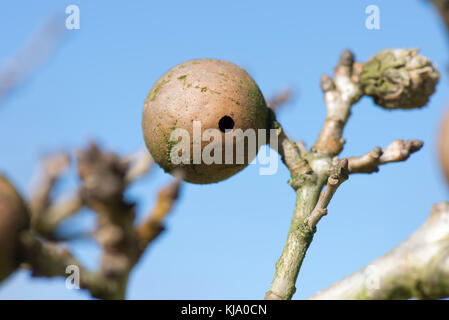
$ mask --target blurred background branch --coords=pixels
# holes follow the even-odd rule
[[[9,94],[31,77],[36,70],[45,63],[54,52],[62,40],[65,32],[64,23],[64,17],[58,14],[55,14],[46,20],[31,34],[29,38],[15,54],[0,62],[0,102]]]
[[[163,220],[170,212],[178,197],[182,176],[181,172],[170,185],[160,190],[156,206],[141,225],[134,227],[135,203],[125,199],[125,191],[132,183],[148,174],[152,166],[152,160],[147,151],[140,151],[129,156],[121,157],[114,153],[102,150],[97,144],[91,143],[88,147],[77,152],[77,166],[81,184],[71,197],[54,202],[51,196],[54,188],[69,164],[69,154],[56,154],[45,158],[39,171],[40,181],[28,204],[29,209],[23,209],[23,214],[31,217],[31,228],[22,227],[17,246],[8,258],[17,267],[20,263],[24,268],[32,270],[32,275],[36,277],[67,276],[66,269],[68,265],[76,265],[80,270],[80,287],[89,290],[94,297],[105,299],[124,299],[129,274],[148,246],[164,229]],[[94,272],[88,270],[63,246],[58,243],[66,236],[57,234],[59,224],[85,207],[96,214],[97,224],[92,236],[102,245],[102,257],[99,270]],[[0,184],[0,216],[4,219],[9,219],[2,210],[7,195]],[[9,186],[7,190],[12,190],[13,186],[5,181]],[[11,242],[11,238],[4,241]]]

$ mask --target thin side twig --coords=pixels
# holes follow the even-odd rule
[[[69,165],[70,159],[68,154],[60,153],[45,158],[37,173],[35,178],[37,187],[31,196],[29,203],[31,214],[33,228],[43,231],[46,233],[51,231],[52,229],[48,227],[45,221],[46,212],[51,205],[51,194],[55,186]]]
[[[125,158],[125,162],[129,162],[129,167],[126,174],[125,179],[126,184],[128,185],[140,178],[149,173],[154,163],[153,159],[149,153],[147,149],[143,149]]]
[[[356,157],[348,158],[349,166],[349,173],[371,173],[379,171],[379,166],[389,163],[404,161],[408,159],[410,155],[418,151],[422,148],[423,144],[422,140],[394,140],[388,147],[383,150],[378,146],[366,154],[360,157]]]
[[[351,107],[362,97],[362,92],[358,83],[358,76],[361,71],[361,64],[354,62],[354,56],[351,51],[347,50],[341,54],[338,66],[335,69],[334,79],[327,75],[323,75],[321,79],[321,87],[324,93],[324,98],[327,109],[327,115],[323,127],[315,144],[314,148],[319,152],[333,156],[338,155],[341,151],[345,142],[343,138],[343,130],[350,115]]]
[[[47,60],[50,55],[61,41],[64,31],[64,20],[62,16],[58,15],[54,15],[46,20],[31,36],[21,49],[14,55],[5,60],[0,66],[0,101],[4,99],[7,95],[29,78],[32,73]]]
[[[141,252],[143,252],[154,239],[157,238],[164,229],[163,221],[167,215],[171,212],[173,206],[178,198],[182,180],[182,172],[177,172],[175,175],[175,179],[166,187],[159,191],[156,205],[144,221],[136,228],[136,232]]]
[[[339,161],[337,165],[333,167],[325,188],[321,194],[316,205],[314,209],[305,221],[311,228],[315,228],[321,218],[327,214],[327,208],[333,196],[341,184],[348,179],[348,159],[344,159]]]
[[[274,96],[270,99],[267,100],[267,106],[275,112],[279,110],[280,108],[291,100],[293,93],[292,95],[292,90],[288,89],[283,91],[282,91]]]

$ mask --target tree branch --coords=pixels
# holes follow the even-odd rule
[[[379,147],[375,148],[368,153],[360,157],[356,157],[348,158],[349,164],[349,173],[371,173],[379,171],[379,166],[389,163],[404,161],[408,159],[411,154],[417,152],[422,148],[423,144],[422,140],[394,140],[387,148],[383,150]]]
[[[64,22],[62,16],[56,15],[45,21],[41,27],[37,28],[22,48],[13,56],[4,61],[0,69],[0,101],[28,78],[37,68],[43,64],[61,41],[64,30]]]
[[[62,174],[65,170],[69,163],[69,156],[66,154],[56,154],[44,159],[36,181],[36,190],[32,195],[30,200],[33,228],[35,230],[48,239],[54,240],[57,238],[54,233],[60,223],[82,209],[86,204],[86,194],[85,189],[81,188],[71,193],[53,201],[51,198],[51,194]],[[123,158],[118,161],[126,167],[124,181],[125,187],[147,174],[151,170],[153,163],[152,159],[147,150],[141,150]]]
[[[88,270],[75,258],[72,255],[67,249],[63,249],[50,242],[40,241],[29,232],[24,232],[21,236],[21,254],[24,258],[23,262],[26,269],[31,269],[33,277],[67,277],[67,266],[73,265],[79,267],[80,284],[80,288],[89,290],[94,297],[103,297],[112,296],[117,290],[116,283],[109,281],[99,273],[95,273]]]
[[[49,235],[53,230],[54,225],[51,223],[47,223],[47,215],[46,213],[52,204],[51,201],[51,194],[55,186],[62,175],[66,171],[70,161],[69,155],[63,153],[55,154],[45,158],[36,175],[35,182],[39,187],[36,187],[29,201],[32,227],[43,234]]]
[[[159,231],[143,239],[139,238],[134,226],[135,204],[125,200],[124,194],[127,187],[134,181],[148,172],[153,164],[148,152],[140,152],[124,158],[110,152],[102,151],[96,144],[91,144],[87,149],[79,151],[77,155],[78,173],[82,182],[77,192],[61,201],[52,202],[51,195],[54,187],[68,164],[68,156],[64,154],[55,155],[44,160],[42,173],[39,181],[41,186],[33,195],[30,200],[34,222],[29,230],[22,231],[18,256],[23,265],[32,270],[32,275],[48,277],[66,276],[66,266],[75,264],[80,270],[80,287],[89,290],[94,297],[105,299],[124,299],[129,273],[138,261],[149,242],[158,236],[162,228],[162,220],[170,211],[177,198],[180,181],[180,177],[160,192],[158,204],[149,219],[149,229]],[[83,267],[66,249],[62,249],[52,241],[62,239],[55,236],[55,230],[60,222],[79,211],[85,205],[97,214],[98,226],[93,234],[103,248],[100,269],[96,272],[92,272]],[[154,227],[157,221],[158,227]]]
[[[303,157],[301,153],[301,147],[300,143],[296,143],[287,136],[279,122],[273,120],[272,124],[272,128],[277,129],[278,141],[278,152],[281,156],[282,160],[289,170],[291,174],[292,179],[299,175],[306,174],[312,172],[309,163]]]
[[[358,63],[354,63],[354,56],[351,51],[347,50],[342,53],[339,63],[335,69],[335,74],[334,79],[327,75],[323,75],[321,79],[321,87],[324,93],[324,98],[327,109],[327,114],[325,122],[314,147],[318,152],[334,156],[340,153],[344,145],[343,132],[344,127],[350,115],[351,106],[357,102],[362,97],[362,92],[358,81],[358,77],[361,72],[362,65]]]
[[[330,287],[315,294],[309,299],[406,299],[410,298],[425,299],[436,299],[449,297],[449,203],[445,202],[433,206],[430,216],[426,222],[406,240],[389,253],[371,263],[365,267],[340,281]]]
[[[77,191],[69,195],[65,195],[60,199],[52,201],[44,213],[40,215],[39,219],[33,228],[37,231],[43,236],[48,239],[56,239],[55,231],[58,227],[60,223],[78,212],[86,205],[85,200],[83,196],[83,191],[80,187]]]
[[[291,100],[292,96],[292,91],[289,89],[280,92],[267,101],[267,106],[275,112],[279,110],[282,106]]]
[[[348,179],[348,159],[344,159],[339,161],[335,167],[333,167],[325,188],[321,194],[315,207],[311,214],[307,217],[305,221],[310,227],[314,229],[321,218],[327,214],[327,207],[331,200],[333,196],[341,184]]]
[[[148,173],[151,169],[154,163],[154,162],[150,154],[147,149],[143,149],[138,152],[132,154],[124,159],[125,163],[128,163],[128,169],[125,178],[125,183],[128,185],[142,177]]]
[[[339,185],[344,179],[342,173],[347,171],[347,161],[338,162],[341,176],[334,176],[335,180],[328,180],[332,166],[333,157],[339,154],[343,146],[342,132],[350,114],[350,107],[359,100],[362,94],[361,90],[357,82],[357,76],[361,70],[359,64],[355,63],[353,55],[348,49],[341,56],[338,65],[335,69],[335,79],[333,80],[328,76],[324,76],[321,82],[327,107],[327,115],[325,123],[316,143],[310,152],[300,152],[299,146],[284,135],[281,129],[279,133],[280,144],[280,152],[282,159],[290,171],[292,178],[290,183],[296,191],[297,197],[294,213],[286,243],[282,254],[277,263],[274,277],[269,290],[265,295],[265,299],[290,299],[296,290],[295,285],[299,271],[316,229],[316,224],[325,213],[328,202]],[[327,182],[328,186],[322,195],[321,191]],[[276,128],[280,128],[279,123]]]
[[[171,184],[159,191],[156,205],[143,223],[142,223],[136,228],[136,232],[139,244],[140,251],[143,252],[154,239],[157,238],[164,229],[163,222],[164,218],[171,212],[173,206],[178,198],[182,179],[182,172],[174,172],[175,178]]]
[[[334,80],[325,74],[321,80],[321,86],[323,91],[327,109],[327,114],[325,122],[314,147],[309,151],[300,150],[300,146],[286,137],[278,123],[274,122],[275,128],[279,128],[280,152],[283,161],[290,171],[292,178],[290,183],[296,191],[297,197],[294,213],[284,249],[277,263],[274,278],[264,299],[290,299],[296,290],[295,285],[305,255],[316,231],[316,225],[327,212],[327,206],[340,184],[347,179],[349,172],[375,171],[379,165],[387,163],[406,160],[410,154],[421,148],[422,142],[415,140],[404,141],[396,140],[382,152],[380,148],[375,149],[365,156],[338,161],[337,157],[342,150],[344,144],[343,130],[349,118],[352,105],[359,101],[364,92],[360,78],[364,65],[360,63],[354,62],[354,55],[347,49],[341,56],[335,72]],[[429,77],[429,86],[434,84],[433,78]],[[420,92],[411,92],[416,96]]]

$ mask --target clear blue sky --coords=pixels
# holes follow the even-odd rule
[[[78,4],[81,12],[81,29],[68,32],[67,38],[51,59],[24,85],[0,104],[0,168],[15,180],[21,191],[28,192],[33,171],[42,155],[55,150],[71,150],[85,145],[89,139],[96,138],[104,146],[124,154],[141,148],[143,144],[140,123],[144,99],[157,78],[170,67],[188,59],[205,57],[229,60],[247,69],[253,76],[267,97],[289,85],[296,90],[296,99],[280,112],[279,119],[292,138],[304,140],[309,146],[315,141],[326,112],[318,82],[322,73],[331,73],[342,49],[351,48],[361,62],[382,49],[392,47],[418,47],[443,71],[440,84],[428,107],[421,110],[389,112],[375,106],[369,98],[364,98],[355,108],[344,135],[347,140],[343,156],[361,155],[377,145],[385,147],[396,138],[418,138],[425,141],[424,148],[407,162],[385,166],[377,174],[352,176],[339,190],[329,208],[329,214],[321,221],[298,278],[296,298],[305,298],[356,270],[396,246],[425,221],[433,202],[448,200],[449,194],[438,167],[435,137],[449,94],[446,72],[449,60],[447,36],[433,7],[420,0],[275,1],[121,1],[57,1],[15,1],[0,2],[0,60],[14,53],[37,25],[51,12],[64,9],[67,4]],[[251,166],[225,182],[205,186],[186,184],[181,199],[167,222],[167,230],[148,251],[131,275],[127,297],[137,299],[257,299],[262,298],[269,286],[286,237],[295,200],[294,192],[287,183],[290,173],[282,166],[274,176],[259,176],[257,166]],[[0,299],[17,298],[87,299],[89,295],[83,291],[66,290],[64,279],[31,279],[27,271],[19,271],[0,286]],[[139,200],[139,218],[153,206],[157,189],[171,178],[156,167],[151,176],[134,185],[128,197]],[[70,246],[88,266],[95,266],[98,260],[98,249],[94,243],[83,241]],[[365,7],[374,3],[380,7],[380,30],[370,31],[365,28]],[[93,226],[93,220],[87,212],[68,222],[63,226],[70,230]],[[76,180],[72,178],[57,190],[61,193],[73,188]]]

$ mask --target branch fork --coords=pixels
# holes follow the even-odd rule
[[[21,266],[32,271],[32,275],[38,277],[66,277],[66,267],[74,264],[80,269],[80,287],[87,290],[95,297],[105,299],[123,299],[125,295],[129,274],[151,242],[164,230],[163,221],[166,215],[170,213],[178,197],[181,184],[182,174],[178,175],[171,184],[160,190],[156,206],[143,222],[134,227],[135,207],[134,203],[125,200],[124,194],[127,187],[135,181],[148,173],[152,166],[152,160],[147,151],[137,153],[123,158],[113,153],[101,150],[96,144],[91,144],[87,149],[78,151],[77,158],[78,172],[82,183],[71,196],[56,200],[52,199],[52,192],[70,163],[67,153],[52,155],[44,160],[42,174],[39,180],[41,187],[31,196],[28,214],[32,217],[31,229],[23,231],[20,237],[20,254]],[[58,234],[58,227],[60,223],[85,207],[90,209],[97,215],[97,227],[91,234],[103,248],[101,262],[98,270],[94,272],[86,269],[71,253],[68,249],[60,246],[58,242],[66,237]]]
[[[354,55],[347,49],[342,54],[335,69],[333,79],[328,75],[321,76],[321,85],[327,110],[326,118],[322,129],[314,146],[308,151],[301,148],[281,130],[279,136],[281,157],[291,174],[291,184],[295,189],[297,196],[293,217],[285,246],[276,266],[275,274],[269,290],[265,295],[265,299],[290,299],[296,290],[295,285],[304,258],[315,233],[318,222],[328,213],[327,207],[340,185],[353,173],[370,173],[378,171],[380,165],[407,160],[411,154],[419,150],[423,144],[420,140],[394,140],[385,150],[377,147],[361,157],[351,157],[347,159],[337,159],[344,146],[343,130],[351,114],[352,106],[357,103],[364,94],[364,87],[360,79],[365,65],[354,61]],[[280,124],[272,116],[276,128],[281,128]]]

